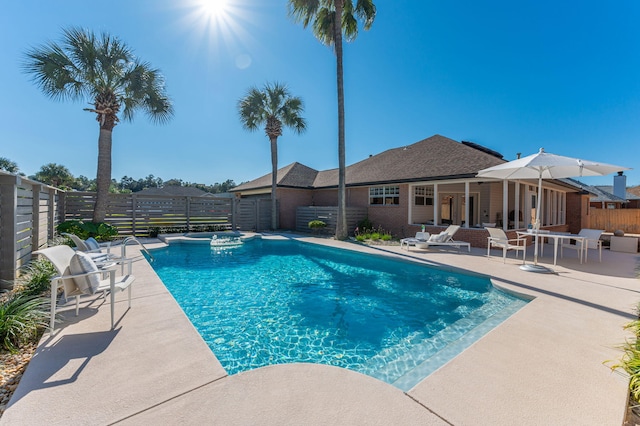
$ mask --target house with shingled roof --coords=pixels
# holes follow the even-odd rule
[[[500,153],[470,142],[458,142],[439,134],[412,144],[390,149],[348,166],[345,171],[347,207],[364,208],[368,219],[376,226],[380,226],[400,238],[413,235],[424,226],[432,233],[440,231],[451,223],[463,226],[455,238],[486,248],[486,226],[497,226],[509,231],[526,228],[534,222],[537,191],[537,182],[525,180],[511,181],[481,179],[476,177],[477,171],[507,162]],[[304,230],[307,223],[296,223],[298,209],[313,206],[337,206],[338,169],[319,171],[296,162],[279,169],[277,173],[277,192],[279,223],[279,229]],[[589,194],[569,179],[543,181],[541,225],[545,228],[560,231],[578,232],[588,220]],[[241,198],[269,198],[271,190],[271,173],[242,184],[230,190]]]
[[[599,185],[591,187],[593,194],[590,200],[591,207],[597,208],[610,209],[631,208],[635,209],[640,208],[640,196],[637,195],[627,190],[626,177],[623,172],[619,172],[613,179],[613,185]]]

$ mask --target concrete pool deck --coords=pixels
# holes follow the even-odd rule
[[[633,318],[640,295],[640,281],[636,277],[638,254],[614,253],[604,249],[602,263],[592,258],[581,266],[574,251],[558,262],[553,275],[523,272],[511,253],[504,265],[501,256],[486,258],[486,249],[472,249],[471,254],[454,249],[402,250],[397,246],[368,246],[310,237],[284,236],[372,253],[394,256],[491,275],[495,285],[536,299],[406,393],[384,382],[341,368],[310,364],[273,365],[229,377],[147,262],[134,263],[135,282],[132,308],[126,312],[126,293],[117,294],[115,330],[110,331],[108,298],[87,301],[78,318],[70,311],[52,337],[44,336],[7,409],[0,425],[113,424],[210,424],[233,425],[269,424],[314,425],[340,424],[421,425],[617,425],[622,424],[628,391],[626,377],[612,372],[603,362],[621,357],[617,347],[629,336],[622,327]],[[550,249],[540,263],[551,264]]]

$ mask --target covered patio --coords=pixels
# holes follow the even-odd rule
[[[409,223],[415,225],[442,225],[455,224],[471,228],[498,227],[505,230],[516,229],[525,229],[535,222],[537,199],[537,181],[515,181],[473,178],[473,179],[415,183],[409,186],[411,197],[409,205]],[[543,226],[552,226],[567,225],[567,193],[577,193],[576,188],[562,182],[548,181],[543,184],[541,220]]]

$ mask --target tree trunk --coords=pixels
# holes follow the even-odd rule
[[[271,152],[272,172],[271,199],[271,229],[276,231],[277,227],[277,199],[276,195],[277,187],[277,171],[278,165],[277,142],[277,137],[270,137]]]
[[[342,23],[343,0],[335,0],[335,11],[336,15],[334,25],[335,36],[334,40],[337,63],[337,81],[338,103],[338,146],[339,164],[338,187],[338,213],[335,238],[341,240],[345,240],[348,236],[346,213],[346,181],[345,172],[346,168],[345,163],[345,127],[344,104],[343,69]]]
[[[100,133],[98,143],[98,159],[96,183],[97,183],[97,193],[93,216],[93,223],[103,222],[105,218],[110,184],[111,184],[111,171],[112,133],[113,127],[106,124],[100,127]]]

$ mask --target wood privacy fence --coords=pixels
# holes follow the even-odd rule
[[[243,198],[245,199],[236,200],[236,206],[235,213],[237,229],[247,231],[253,231],[257,232],[269,230],[271,229],[271,198]],[[277,205],[279,208],[279,201],[277,201]]]
[[[91,192],[68,192],[14,175],[0,172],[0,287],[11,287],[21,267],[31,260],[31,253],[44,245],[56,235],[56,227],[60,222],[68,220],[92,220],[96,194]],[[148,236],[157,232],[166,232],[229,229],[260,232],[270,229],[271,215],[271,203],[269,198],[255,198],[239,199],[233,198],[144,195],[134,194],[109,194],[105,221],[118,229],[120,235]],[[296,214],[296,231],[309,232],[308,223],[312,220],[322,220],[328,225],[323,231],[328,234],[335,233],[337,218],[337,207],[298,207]],[[347,209],[347,225],[350,233],[354,230],[358,222],[367,217],[367,209],[351,207]]]
[[[202,230],[213,227],[235,229],[234,219],[234,198],[197,197],[156,195],[150,196],[134,194],[109,194],[105,221],[118,229],[120,235],[148,236],[156,232],[163,232],[169,229],[183,229],[187,231]],[[96,194],[92,192],[66,192],[65,197],[65,220],[92,220]]]
[[[6,289],[14,287],[12,282],[19,274],[19,270],[31,260],[31,253],[41,247],[45,246],[48,240],[54,237],[56,225],[63,219],[62,198],[63,192],[53,187],[18,176],[6,173],[0,171],[0,288]]]
[[[626,233],[635,234],[640,234],[640,209],[604,209],[590,208],[589,215],[590,215],[589,224],[590,228],[597,229],[602,229],[608,232],[613,232],[617,230],[622,230]]]
[[[323,233],[330,234],[335,234],[337,223],[337,218],[338,208],[333,206],[310,206],[306,207],[298,207],[296,210],[296,232],[309,232],[308,223],[313,220],[321,220],[328,225],[324,228]],[[367,208],[361,207],[346,207],[347,227],[349,234],[352,234],[359,221],[367,218],[368,214]]]

